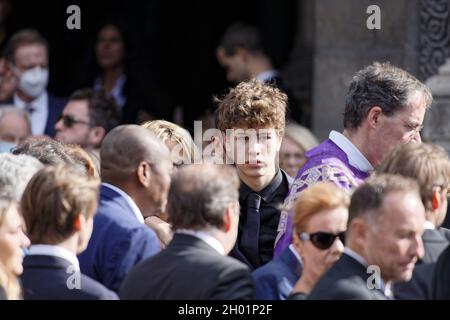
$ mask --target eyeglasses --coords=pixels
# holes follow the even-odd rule
[[[67,128],[71,128],[72,127],[76,124],[78,123],[79,124],[91,125],[91,123],[86,121],[78,120],[73,116],[71,115],[62,115],[58,118],[57,122],[59,122],[61,120],[63,121],[63,125]]]
[[[304,232],[299,235],[300,239],[304,241],[309,240],[310,240],[313,245],[317,248],[321,250],[326,250],[330,248],[333,244],[336,239],[338,237],[343,244],[345,243],[345,232],[342,232],[338,234],[335,234],[324,232],[308,233]]]

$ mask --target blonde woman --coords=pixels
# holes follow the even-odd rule
[[[171,122],[163,120],[156,120],[143,123],[141,126],[149,130],[164,142],[171,152],[172,160],[175,168],[186,164],[190,164],[194,163],[194,156],[197,149],[189,132],[185,129]]]
[[[18,211],[17,203],[5,197],[0,197],[0,299],[21,299],[21,289],[17,278],[23,271],[22,263],[23,261],[23,249],[31,243],[23,231],[23,220]]]
[[[280,150],[280,168],[284,170],[289,175],[295,178],[298,172],[305,163],[307,159],[305,153],[319,144],[312,132],[305,127],[295,123],[291,123],[286,126]]]

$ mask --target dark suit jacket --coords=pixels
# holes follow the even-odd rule
[[[43,255],[26,255],[23,262],[24,270],[21,277],[24,299],[53,300],[93,300],[102,299],[115,300],[119,297],[115,294],[96,281],[80,273],[76,274],[70,270],[71,264],[64,259],[58,257]],[[78,283],[80,288],[72,287]],[[71,284],[72,289],[68,288]],[[75,278],[79,276],[78,280]]]
[[[411,280],[405,283],[395,284],[394,287],[394,294],[396,299],[407,300],[423,300],[431,298],[431,285],[435,264],[442,252],[446,249],[449,244],[449,230],[444,228],[439,228],[437,229],[426,229],[422,236],[424,247],[424,256],[418,263],[415,268]]]
[[[431,299],[441,299],[450,300],[450,246],[448,246],[442,253],[435,265],[434,272],[432,277],[431,288]]]
[[[221,255],[202,240],[190,235],[176,233],[173,239],[166,249],[136,266],[126,278],[119,294],[122,299],[144,299],[193,300],[223,300],[252,299],[254,295],[253,286],[250,271],[244,264],[230,257]]]
[[[422,263],[432,263],[436,262],[440,255],[445,249],[449,244],[449,240],[448,236],[449,230],[444,228],[434,229],[426,229],[423,234],[422,238],[424,246],[424,256],[421,260]]]
[[[101,283],[113,291],[118,291],[125,277],[131,269],[135,265],[142,260],[155,254],[160,251],[160,243],[155,233],[144,224],[140,223],[135,216],[131,208],[123,197],[115,191],[103,185],[100,191],[100,201],[98,211],[94,218],[93,232],[87,248],[79,257],[81,271],[85,274]]]
[[[48,94],[48,114],[47,121],[44,134],[45,134],[53,138],[55,135],[55,125],[57,121],[62,113],[65,106],[67,102],[67,99],[63,98],[56,97],[50,94]]]
[[[431,290],[432,281],[434,270],[436,263],[431,263],[423,264],[424,263],[416,265],[414,269],[413,275],[410,281],[404,283],[394,284],[394,295],[396,299],[401,300],[428,300],[432,298]]]
[[[291,292],[293,287],[300,277],[302,265],[288,246],[282,253],[281,255],[265,265],[255,270],[252,274],[255,286],[255,298],[259,300],[286,300]]]
[[[344,299],[369,300],[386,300],[387,298],[380,290],[374,289],[372,290],[367,287],[367,280],[370,275],[366,272],[366,268],[360,263],[348,255],[344,253],[341,257],[323,276],[316,285],[308,297],[309,300],[327,300],[336,299],[340,300]]]

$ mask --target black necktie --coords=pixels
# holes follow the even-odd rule
[[[35,109],[31,104],[27,104],[27,106],[26,104],[24,110],[31,116],[35,110]]]
[[[258,267],[260,265],[259,248],[260,215],[259,210],[261,201],[261,197],[253,192],[248,195],[246,202],[247,208],[246,216],[246,220],[243,227],[241,241],[241,251],[249,261],[254,267]]]

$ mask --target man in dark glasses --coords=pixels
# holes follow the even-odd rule
[[[346,241],[346,247],[342,256],[319,281],[307,299],[349,299],[380,300],[392,298],[391,284],[405,282],[411,279],[414,267],[419,258],[423,256],[423,245],[421,236],[423,232],[425,220],[425,210],[421,200],[418,184],[414,180],[397,175],[382,174],[370,178],[353,193],[349,209],[349,218]],[[335,236],[320,234],[310,234],[306,236],[317,246],[325,247],[334,240]]]
[[[95,149],[99,148],[106,134],[113,128],[118,125],[119,121],[118,109],[113,98],[107,97],[101,93],[95,92],[91,89],[83,89],[73,93],[64,109],[62,114],[55,125],[56,134],[55,139],[68,144],[76,144],[86,149]]]

